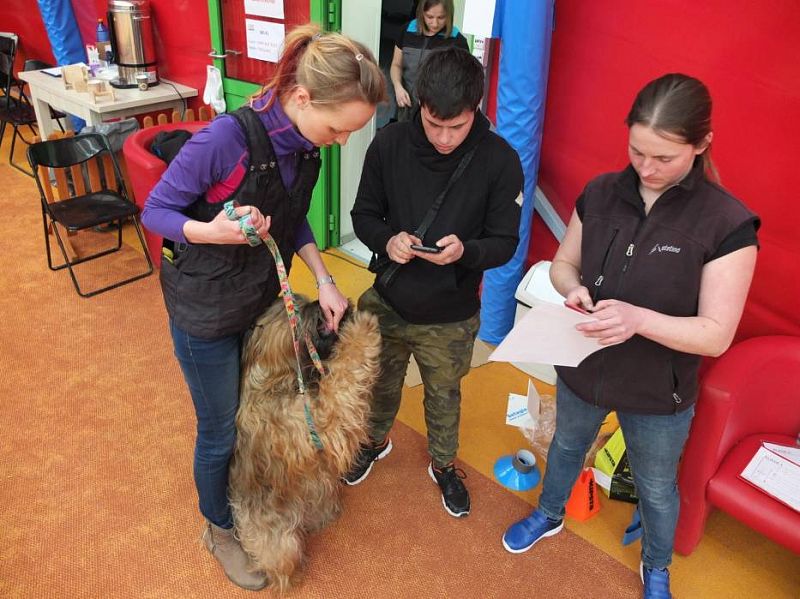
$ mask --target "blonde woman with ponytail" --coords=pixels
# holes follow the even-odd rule
[[[184,145],[150,195],[142,214],[144,225],[166,239],[161,268],[161,280],[175,352],[193,400],[198,423],[193,470],[201,512],[207,521],[203,536],[206,547],[220,563],[229,579],[240,587],[257,591],[268,584],[263,573],[251,571],[249,559],[234,535],[228,495],[228,471],[235,440],[235,417],[239,400],[239,358],[244,334],[266,307],[277,298],[280,290],[272,256],[262,247],[250,247],[237,221],[227,218],[222,205],[230,200],[238,201],[237,216],[246,216],[260,237],[272,234],[289,269],[296,252],[314,275],[329,329],[335,330],[348,305],[323,263],[305,216],[320,168],[319,147],[345,143],[351,133],[362,128],[372,117],[378,104],[386,99],[386,84],[369,49],[339,34],[323,32],[309,24],[292,30],[287,36],[273,76],[246,106],[229,115],[221,115]]]

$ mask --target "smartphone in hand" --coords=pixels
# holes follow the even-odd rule
[[[426,253],[436,254],[441,252],[443,248],[436,246],[427,246],[416,244],[411,244],[410,246],[413,250]]]

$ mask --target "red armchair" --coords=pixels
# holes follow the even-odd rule
[[[753,338],[737,344],[712,365],[702,380],[696,412],[681,464],[679,475],[681,506],[675,541],[675,551],[685,555],[690,554],[699,542],[708,516],[712,508],[718,508],[792,551],[800,553],[800,514],[741,480],[738,475],[749,461],[762,441],[793,445],[800,430],[800,337],[784,336],[765,336]]]
[[[150,145],[157,134],[163,131],[169,131],[177,129],[184,129],[194,133],[210,123],[204,122],[183,122],[171,123],[144,128],[129,136],[124,143],[123,152],[136,205],[142,208],[151,190],[159,180],[167,166],[165,162],[150,152]],[[146,242],[155,266],[160,267],[162,238],[145,227],[144,232]]]

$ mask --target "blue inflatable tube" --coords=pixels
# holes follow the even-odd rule
[[[41,16],[46,29],[53,53],[58,65],[66,65],[86,61],[84,46],[70,0],[38,0]],[[74,130],[78,131],[85,126],[85,122],[77,117],[71,116]]]
[[[512,259],[503,266],[486,272],[483,281],[480,338],[488,343],[499,344],[513,326],[516,307],[514,294],[522,276],[528,249],[534,209],[534,200],[538,172],[544,116],[547,80],[554,15],[554,0],[497,0],[494,23],[494,37],[501,38],[501,49],[498,80],[497,131],[519,154],[525,178],[519,245]]]

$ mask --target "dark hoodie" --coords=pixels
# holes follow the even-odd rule
[[[448,155],[440,154],[425,137],[419,112],[412,121],[389,125],[380,131],[368,149],[352,216],[355,233],[373,252],[384,256],[389,238],[402,231],[412,233],[423,220],[434,200],[443,189],[465,153],[472,147],[478,147],[470,165],[449,191],[423,242],[431,246],[445,235],[454,234],[464,243],[464,254],[457,262],[440,267],[422,259],[415,259],[400,267],[391,285],[386,289],[376,278],[375,289],[405,320],[417,324],[457,322],[472,317],[480,307],[478,289],[483,271],[507,263],[517,248],[522,193],[523,175],[518,155],[503,139],[490,130],[488,121],[478,110],[471,130],[461,145]]]

